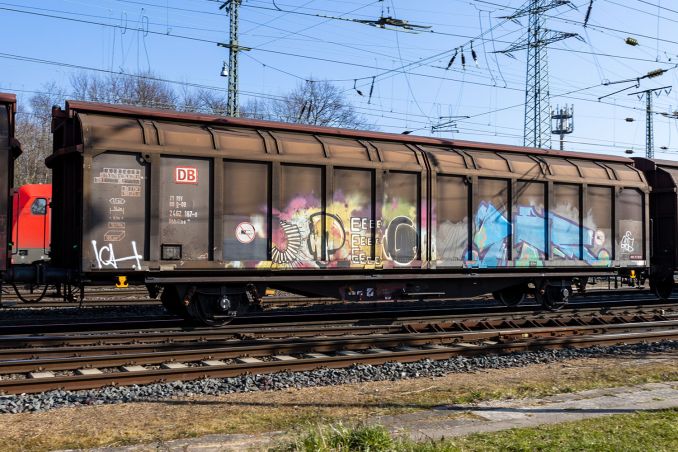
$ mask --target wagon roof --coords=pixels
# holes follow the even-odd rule
[[[662,167],[674,167],[672,168],[678,167],[678,161],[669,160],[657,159],[652,159],[652,163],[653,161],[657,166]]]
[[[394,141],[407,144],[441,146],[483,150],[528,153],[533,154],[588,159],[600,161],[617,162],[629,164],[634,163],[630,158],[600,154],[551,150],[508,145],[409,135],[308,125],[295,124],[251,119],[226,117],[197,113],[191,113],[162,110],[115,104],[109,104],[79,101],[67,101],[65,114],[70,117],[80,113],[136,117],[169,121],[195,123],[206,126],[238,127],[306,133],[369,140]]]
[[[15,104],[16,102],[16,96],[13,94],[5,93],[1,93],[0,91],[0,103],[10,103]]]

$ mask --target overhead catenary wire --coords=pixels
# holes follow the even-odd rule
[[[468,75],[463,77],[464,84],[474,84],[477,86],[490,86],[491,83],[493,87],[496,83],[494,80],[486,84],[482,84],[483,82],[482,80],[488,77],[491,79],[490,71],[486,71],[484,76],[480,73],[476,71],[472,71],[474,65],[467,65],[467,69]],[[461,71],[454,73],[450,72],[451,77],[447,76],[435,77],[436,72],[430,70],[428,74],[424,74],[416,73],[422,71],[411,70],[408,67],[406,70],[413,76],[419,76],[433,78],[437,78],[441,80],[448,81],[452,83],[461,83],[460,77],[454,76],[461,73]],[[358,85],[366,94],[367,92],[366,87],[372,87],[374,86],[372,82],[376,76],[376,70],[374,75],[366,75],[363,80]],[[264,59],[257,59],[253,58],[253,61],[257,62],[265,67],[273,67]],[[293,74],[289,71],[282,72],[281,70],[281,74],[286,72],[286,75],[297,78],[299,80],[304,80],[307,78],[300,75]],[[510,67],[509,69],[509,75],[510,85],[514,85],[516,80],[515,74],[511,74]],[[417,67],[429,69],[432,66],[423,64]],[[371,64],[369,65],[377,68],[380,66],[378,63]],[[313,58],[313,55],[304,55],[309,58]],[[595,52],[590,52],[595,56],[598,54]],[[466,102],[464,104],[472,105],[470,103]],[[396,75],[399,71],[394,71]],[[614,58],[614,56],[610,56],[610,58]],[[377,90],[377,94],[379,94],[379,90]],[[378,95],[375,99],[379,99]],[[590,27],[594,24],[589,24]],[[432,74],[434,77],[430,77]],[[475,82],[481,82],[476,84]],[[519,90],[514,90],[517,92]],[[354,78],[349,79],[353,80]],[[646,61],[650,61],[649,59]],[[590,101],[590,99],[586,101]],[[411,112],[409,115],[411,116]],[[468,50],[467,55],[468,57]]]
[[[121,74],[120,72],[103,69],[48,60],[3,53],[0,53],[0,58],[6,58],[13,59],[41,64],[47,64],[102,73],[121,75],[137,78],[141,78],[192,87],[225,92],[227,88],[218,87],[195,83],[178,81],[160,77],[155,77],[136,74]],[[568,97],[575,93],[586,91],[602,85],[597,84],[580,89],[573,90],[560,94],[554,94],[554,97]],[[473,117],[517,107],[523,104],[517,104],[512,106],[501,108],[491,112],[487,112],[470,116]],[[569,97],[571,98],[595,103],[594,99],[579,98]],[[645,110],[640,108],[629,106],[622,106],[622,107],[635,110]],[[517,88],[512,89],[516,91],[521,91]],[[491,86],[486,83],[485,86]]]
[[[361,64],[354,61],[351,62],[338,60],[324,57],[312,56],[277,50],[266,49],[257,47],[250,48],[261,52],[312,60],[319,62],[325,62],[370,69],[384,70],[384,73],[375,75],[378,78],[383,75],[393,72],[398,72],[413,66],[422,66],[424,62],[445,56],[445,54],[450,52],[449,50],[418,61],[400,67],[387,70],[369,65]],[[107,23],[54,15],[39,12],[19,10],[14,8],[0,7],[1,10],[52,18],[114,28],[118,28],[119,25]],[[161,36],[187,40],[212,44],[218,44],[219,41],[192,36],[173,34],[168,35],[163,32],[149,30],[148,33]],[[600,56],[636,61],[654,62],[656,60],[631,57],[622,55],[604,54],[596,54]],[[551,50],[585,54],[591,54],[591,52],[569,49],[561,49],[557,47],[552,47]],[[479,39],[481,36],[470,36],[466,44],[468,45],[472,39]],[[375,74],[359,78],[359,80],[372,78]],[[510,41],[499,41],[493,40],[493,42],[510,43]],[[344,79],[337,79],[329,81],[347,81]],[[491,32],[492,28],[486,32]]]

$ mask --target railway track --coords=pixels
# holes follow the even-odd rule
[[[163,331],[135,333],[0,337],[0,391],[9,394],[57,389],[84,389],[116,384],[140,384],[211,377],[230,377],[247,373],[268,373],[286,370],[307,370],[319,367],[344,367],[353,364],[377,364],[393,361],[409,362],[424,359],[445,359],[460,355],[498,353],[543,348],[583,347],[599,344],[628,343],[678,338],[678,313],[673,304],[655,307],[614,309],[607,311],[583,310],[576,315],[568,312],[531,315],[478,315],[461,318],[431,317],[393,319],[390,324],[359,324],[348,322],[337,324],[281,324],[188,331]]]
[[[100,287],[89,288],[85,293],[84,301],[70,301],[64,300],[63,295],[57,293],[56,287],[50,286],[46,292],[44,298],[37,301],[42,292],[42,288],[31,290],[23,288],[19,288],[19,294],[9,287],[4,287],[2,295],[2,308],[50,307],[65,307],[87,305],[105,306],[110,305],[145,304],[159,304],[159,300],[149,298],[147,289],[129,287],[131,288],[112,289]],[[37,302],[25,302],[20,299],[19,295],[28,300]],[[79,296],[75,294],[76,298]]]
[[[367,303],[353,302],[324,304],[325,299],[312,299],[296,297],[298,305],[287,306],[291,297],[277,297],[269,303],[265,303],[262,311],[236,318],[230,325],[240,328],[244,325],[267,323],[322,321],[335,320],[352,321],[403,316],[460,315],[516,312],[523,315],[534,315],[538,312],[543,312],[540,307],[529,300],[517,307],[507,308],[486,297],[463,300],[449,300],[437,299],[425,301],[373,302]],[[182,319],[156,312],[142,315],[134,314],[121,318],[91,318],[84,320],[80,317],[66,317],[60,316],[53,319],[42,316],[38,310],[39,319],[35,320],[31,315],[0,321],[0,335],[15,334],[43,334],[64,332],[109,331],[124,329],[138,330],[190,326]],[[633,307],[663,305],[667,303],[657,299],[647,291],[624,290],[611,292],[598,292],[577,296],[563,312],[577,312],[583,309],[595,309],[626,306]],[[272,303],[285,303],[281,308]]]

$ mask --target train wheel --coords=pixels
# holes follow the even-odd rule
[[[527,287],[524,285],[517,285],[500,290],[493,293],[493,297],[498,301],[505,305],[505,306],[512,307],[516,306],[523,302],[526,296]]]
[[[198,322],[208,326],[221,326],[229,323],[236,317],[260,308],[258,292],[253,286],[235,288],[225,287],[194,287],[190,288],[184,298],[190,300],[188,304],[188,313]]]
[[[172,314],[187,320],[191,319],[183,300],[175,286],[166,286],[163,290],[161,296],[161,302],[167,311]]]
[[[231,322],[235,316],[237,309],[236,295],[223,295],[200,292],[196,291],[191,298],[188,310],[193,319],[206,326],[222,326]],[[232,311],[235,307],[236,311]]]
[[[587,289],[588,279],[588,277],[583,277],[579,278],[575,281],[576,283],[577,292],[580,294],[585,294]]]
[[[562,309],[567,303],[571,294],[571,286],[567,286],[545,285],[541,290],[537,290],[536,295],[537,301],[545,308],[552,311],[556,311]]]
[[[659,298],[663,300],[670,298],[673,290],[674,284],[673,277],[670,277],[662,279],[650,279],[650,288],[655,294]]]

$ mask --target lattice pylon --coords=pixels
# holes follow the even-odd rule
[[[551,131],[550,104],[547,48],[546,44],[548,40],[543,24],[543,19],[540,13],[552,0],[531,0],[527,42],[527,68],[525,96],[524,135],[524,145],[530,147],[551,148]]]

